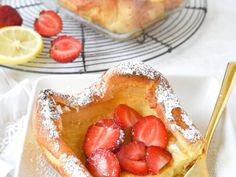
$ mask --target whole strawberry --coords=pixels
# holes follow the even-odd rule
[[[12,7],[8,5],[0,5],[0,28],[10,26],[21,26],[23,21],[22,18],[15,8]]]

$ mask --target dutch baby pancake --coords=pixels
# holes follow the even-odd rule
[[[138,62],[125,62],[106,71],[96,82],[76,95],[62,94],[49,89],[45,89],[41,91],[37,99],[33,119],[33,126],[36,139],[41,148],[43,153],[52,166],[64,177],[134,177],[138,176],[169,177],[180,176],[184,174],[186,170],[197,158],[202,153],[203,149],[204,140],[200,132],[194,125],[181,105],[178,99],[166,78],[160,73],[144,63]]]
[[[144,28],[165,17],[172,11],[180,7],[184,4],[184,0],[57,0],[60,5],[65,8],[71,11],[90,22],[98,25],[107,30],[117,33],[125,33],[134,32],[139,29],[144,29]]]

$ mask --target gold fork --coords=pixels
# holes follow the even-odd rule
[[[206,160],[209,147],[211,140],[218,123],[220,119],[226,104],[229,98],[231,92],[233,88],[234,83],[236,79],[236,63],[228,63],[228,64],[222,84],[220,92],[218,96],[216,104],[209,123],[207,131],[205,137],[205,142],[203,154],[201,155],[193,165],[187,172],[184,177],[209,177]]]

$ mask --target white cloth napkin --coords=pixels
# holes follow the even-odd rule
[[[23,142],[23,136],[22,132],[24,125],[24,116],[26,113],[29,99],[31,90],[31,84],[29,80],[25,80],[19,83],[8,77],[4,72],[0,70],[0,170],[0,177],[12,176],[13,170],[19,158],[19,153],[20,149],[18,149]]]

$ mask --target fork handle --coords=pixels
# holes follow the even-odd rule
[[[205,147],[205,152],[207,152],[213,135],[219,121],[223,112],[230,95],[230,94],[232,91],[234,83],[236,79],[236,63],[228,63],[228,65],[225,74],[222,84],[220,92],[218,96],[216,104],[210,120],[206,134],[205,138],[206,142]]]

